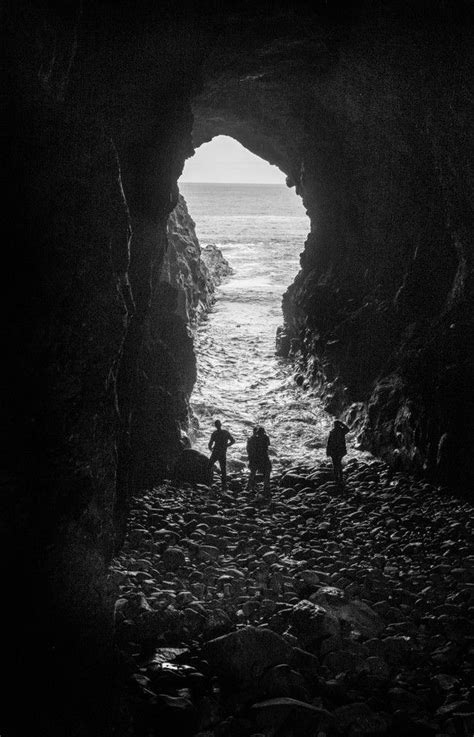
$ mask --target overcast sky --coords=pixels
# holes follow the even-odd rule
[[[251,153],[233,138],[226,136],[217,136],[211,142],[201,145],[196,151],[194,156],[186,161],[183,173],[180,182],[270,183],[280,183],[285,184],[285,175],[276,167]]]

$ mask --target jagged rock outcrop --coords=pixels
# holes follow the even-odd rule
[[[201,256],[208,269],[211,276],[212,280],[215,285],[220,285],[224,279],[233,274],[233,269],[223,255],[219,248],[213,244],[209,244],[201,251]]]
[[[168,219],[163,259],[158,282],[153,292],[149,310],[144,326],[143,341],[139,356],[138,374],[131,431],[131,461],[135,466],[134,483],[136,488],[149,488],[159,479],[172,474],[175,462],[182,449],[181,432],[188,424],[189,399],[196,377],[196,360],[191,329],[213,305],[215,288],[218,282],[209,271],[203,258],[194,223],[188,212],[184,197],[180,196]]]
[[[162,280],[176,287],[178,291],[177,313],[188,325],[194,325],[205,313],[209,311],[213,303],[215,287],[219,282],[214,273],[209,270],[206,249],[202,250],[195,232],[195,224],[189,214],[185,199],[180,195],[176,206],[169,217],[167,229],[168,241],[168,247],[164,257],[162,269]]]

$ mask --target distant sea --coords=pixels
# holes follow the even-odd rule
[[[277,327],[283,322],[281,307],[282,295],[299,270],[299,257],[309,230],[309,220],[300,199],[293,190],[278,184],[231,184],[181,183],[180,190],[187,202],[201,246],[211,243],[219,247],[235,272],[218,289],[216,305],[208,318],[197,330],[198,378],[191,401],[197,427],[192,435],[193,447],[208,454],[207,444],[215,419],[219,418],[235,437],[237,442],[228,457],[246,461],[245,444],[254,424],[262,424],[270,436],[275,465],[286,465],[291,461],[311,462],[322,455],[330,420],[315,397],[302,390],[295,384],[292,366],[288,361],[275,356],[275,336]]]

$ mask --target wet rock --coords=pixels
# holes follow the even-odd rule
[[[160,725],[160,729],[165,732],[189,735],[196,731],[198,724],[198,716],[196,708],[190,699],[183,696],[173,696],[165,694],[159,694],[158,699],[157,720]]]
[[[185,553],[181,548],[175,547],[170,547],[165,550],[162,555],[162,562],[165,569],[169,571],[175,571],[185,565],[186,561]]]
[[[322,640],[327,638],[338,637],[340,633],[340,626],[337,618],[323,607],[307,600],[302,600],[292,608],[289,618],[292,633],[297,637],[304,647],[310,650],[319,646]]]
[[[305,476],[299,475],[295,473],[288,473],[283,476],[280,483],[285,487],[290,487],[294,488],[301,484],[301,488],[307,485],[307,480]]]
[[[219,550],[217,547],[210,545],[203,545],[198,547],[197,554],[198,560],[203,561],[210,561],[217,560],[219,554]]]
[[[199,648],[195,697],[202,706],[199,729],[243,729],[240,713],[252,703],[287,697],[332,711],[364,703],[366,721],[342,721],[336,735],[384,734],[385,722],[390,737],[454,733],[471,709],[472,649],[470,629],[473,618],[474,594],[466,575],[474,560],[469,550],[445,534],[450,526],[462,540],[467,539],[462,507],[399,477],[382,479],[369,463],[347,466],[347,494],[343,498],[320,490],[327,482],[322,469],[317,490],[307,484],[307,474],[318,477],[318,470],[295,467],[288,473],[298,477],[294,487],[273,485],[273,505],[250,502],[243,488],[245,480],[235,477],[236,494],[211,497],[206,485],[191,489],[165,484],[134,502],[130,529],[138,533],[113,563],[111,575],[120,593],[116,605],[117,641],[131,652],[156,646],[159,641]],[[320,722],[303,725],[310,735],[315,728],[336,737],[335,727]],[[248,733],[272,730],[249,718]],[[269,715],[283,732],[287,722],[279,722],[281,705]],[[225,641],[212,652],[207,660],[206,641]],[[218,677],[222,692],[210,693],[211,678]],[[164,562],[172,549],[181,551],[169,566]],[[153,678],[145,687],[153,689]]]
[[[395,687],[388,691],[388,696],[392,712],[399,711],[415,716],[420,715],[425,713],[427,706],[426,700],[421,696],[399,687]]]
[[[386,680],[389,678],[390,672],[389,666],[383,658],[375,656],[371,656],[364,661],[362,665],[362,670],[369,674],[378,678],[382,680]]]
[[[347,596],[344,591],[335,587],[322,587],[310,597],[310,601],[323,605],[325,609],[342,622],[346,622],[367,637],[375,637],[383,631],[385,626],[379,615],[364,602],[357,600],[349,601]]]
[[[176,461],[174,468],[173,477],[176,482],[185,482],[193,485],[202,484],[210,486],[212,483],[212,470],[209,469],[209,459],[203,454],[191,448],[185,448]]]
[[[363,671],[364,662],[362,658],[353,652],[346,650],[336,650],[328,653],[323,661],[323,665],[329,670],[332,675],[336,675],[340,673],[354,673]]]
[[[240,683],[245,683],[261,677],[264,671],[273,666],[290,661],[292,649],[280,636],[269,630],[253,627],[246,627],[237,631],[210,641],[203,646],[203,656],[208,662],[213,671],[222,679]]]
[[[387,734],[388,725],[386,720],[382,715],[375,713],[364,703],[354,703],[339,707],[333,712],[334,724],[340,733],[349,735],[352,737],[374,737]]]
[[[318,679],[320,674],[320,663],[317,657],[313,654],[299,648],[294,647],[291,654],[290,665],[304,676],[308,682],[314,685]]]
[[[286,697],[280,697],[253,704],[250,710],[257,726],[267,734],[274,734],[284,724],[292,724],[292,730],[298,734],[310,734],[316,732],[321,722],[330,723],[332,719],[331,715],[328,711],[316,707],[308,703]]]
[[[220,249],[215,244],[209,244],[201,249],[201,257],[207,268],[214,284],[217,286],[221,284],[224,278],[233,274],[234,272],[230,265],[223,255]]]
[[[283,696],[287,696],[304,701],[309,698],[308,687],[305,679],[298,671],[294,670],[287,664],[280,664],[265,671],[258,682],[258,693],[263,697],[269,698]]]

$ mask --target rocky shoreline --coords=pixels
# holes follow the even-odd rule
[[[230,475],[229,492],[222,494],[217,487],[175,485],[167,481],[134,500],[127,541],[111,568],[111,585],[117,589],[116,640],[124,661],[124,705],[133,735],[175,734],[205,737],[231,737],[314,735],[330,737],[471,735],[474,728],[474,586],[472,576],[474,558],[472,505],[428,484],[391,471],[382,461],[349,460],[344,493],[333,483],[328,465],[295,468],[273,478],[271,501],[247,494],[243,473]]]

